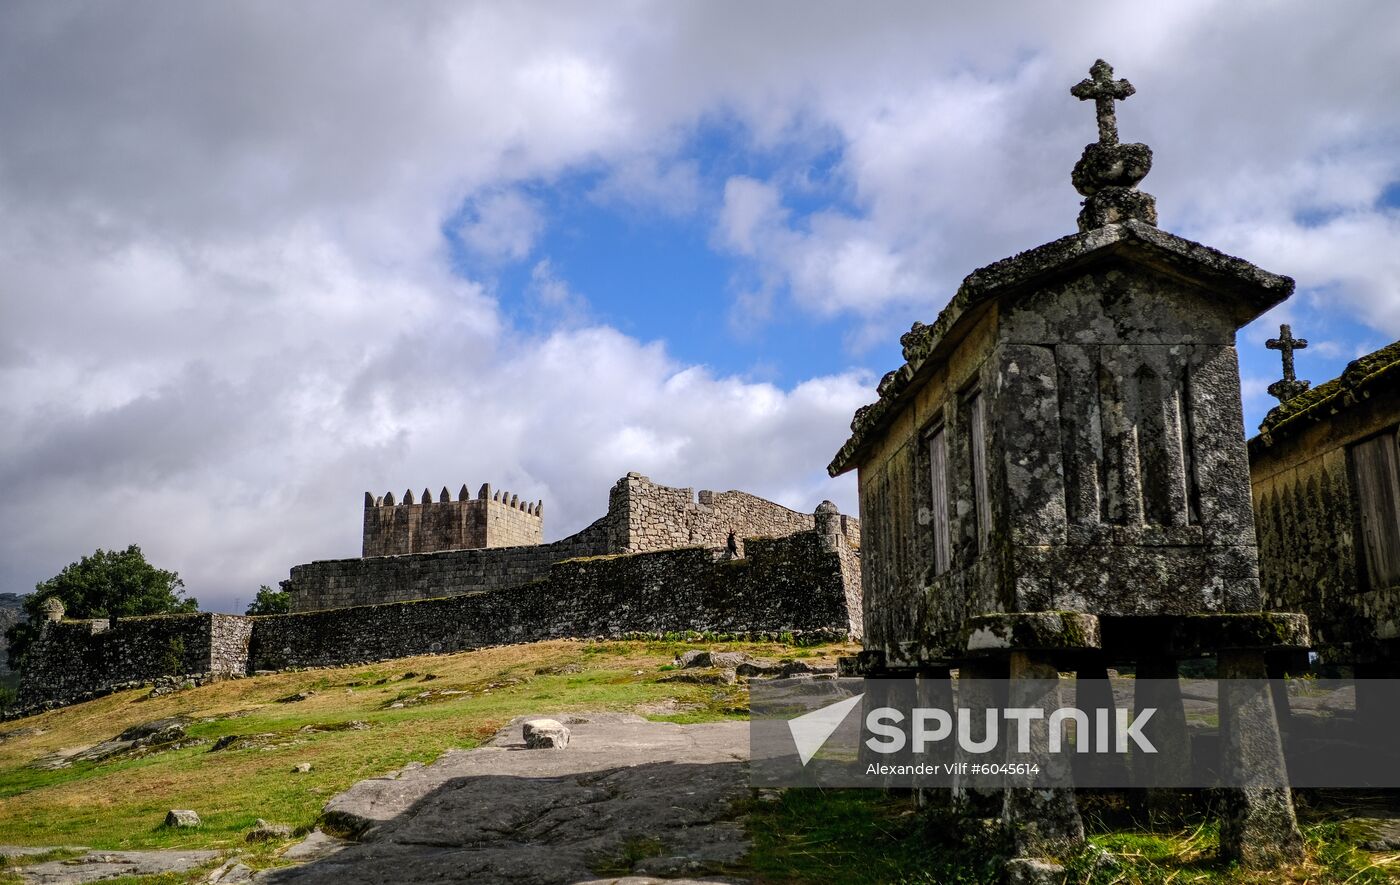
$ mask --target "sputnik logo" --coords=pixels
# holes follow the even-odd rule
[[[810,761],[863,698],[864,693],[835,703],[789,720],[788,725],[801,762],[804,767]]]

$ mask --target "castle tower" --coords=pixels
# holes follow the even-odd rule
[[[365,492],[362,555],[366,557],[388,556],[451,550],[527,546],[542,543],[542,502],[521,501],[518,495],[493,490],[485,483],[473,497],[464,483],[454,501],[445,485],[435,502],[431,490],[426,488],[417,502],[409,489],[397,503],[392,491],[381,497]]]

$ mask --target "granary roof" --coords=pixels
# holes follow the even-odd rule
[[[901,339],[905,364],[884,376],[878,386],[879,400],[857,410],[851,424],[852,434],[827,468],[833,477],[856,467],[870,442],[913,396],[917,383],[927,377],[960,337],[961,326],[984,304],[1001,296],[1024,294],[1047,281],[1111,258],[1126,261],[1208,287],[1213,294],[1234,299],[1242,311],[1241,325],[1286,298],[1293,292],[1294,280],[1262,270],[1247,261],[1163,231],[1144,221],[1131,218],[1062,238],[976,270],[969,274],[932,325],[917,323]]]
[[[1260,433],[1248,442],[1251,457],[1279,440],[1356,404],[1370,396],[1371,391],[1400,384],[1400,340],[1350,362],[1340,376],[1282,402],[1269,412],[1259,429]]]

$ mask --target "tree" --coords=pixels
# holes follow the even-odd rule
[[[177,573],[157,568],[147,562],[139,546],[132,544],[123,551],[107,551],[100,549],[67,566],[57,575],[36,585],[35,592],[24,598],[24,608],[29,622],[15,625],[6,631],[9,666],[17,671],[22,665],[23,656],[39,633],[39,627],[45,616],[42,608],[48,599],[58,597],[64,604],[66,618],[85,619],[193,612],[198,609],[198,600],[185,596],[184,585]]]
[[[291,607],[289,593],[284,590],[274,591],[269,585],[261,585],[258,590],[254,601],[247,607],[246,614],[251,615],[284,614],[289,612]]]

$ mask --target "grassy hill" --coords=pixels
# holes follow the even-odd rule
[[[258,817],[305,831],[317,823],[325,800],[359,780],[417,761],[428,763],[449,747],[474,747],[515,716],[544,712],[619,710],[680,723],[742,717],[748,712],[745,687],[686,681],[695,671],[678,672],[670,664],[679,653],[697,646],[680,642],[590,642],[556,641],[344,668],[310,670],[232,680],[150,698],[150,689],[126,692],[0,726],[0,845],[79,845],[108,850],[169,847],[239,849],[252,867],[271,865],[285,841],[250,845],[244,839]],[[749,816],[756,849],[742,873],[770,882],[986,882],[997,866],[987,834],[916,809],[911,800],[870,791],[792,791],[754,804]],[[1091,817],[1095,846],[1075,868],[1075,882],[1390,882],[1400,875],[1400,856],[1362,852],[1345,826],[1320,818],[1309,823],[1309,863],[1287,873],[1249,874],[1213,862],[1214,829],[1206,824],[1177,834],[1151,835]],[[35,762],[58,761],[65,752],[107,741],[133,725],[173,716],[187,717],[186,737],[174,748],[44,769]],[[799,657],[811,663],[831,663],[851,645],[799,648],[769,643],[731,643],[725,647],[768,658]],[[194,808],[204,821],[198,830],[170,830],[161,825],[171,808]],[[1112,869],[1097,863],[1101,847],[1118,855]],[[305,774],[294,771],[299,762],[312,764]]]
[[[304,828],[314,824],[326,799],[357,781],[415,761],[430,762],[447,748],[475,746],[515,716],[548,711],[623,710],[678,722],[745,716],[746,698],[742,687],[665,681],[670,663],[684,643],[593,643],[556,641],[443,656],[411,658],[367,666],[293,672],[220,682],[153,698],[148,690],[129,691],[11,723],[0,732],[0,843],[56,845],[79,844],[101,849],[239,846],[256,817]],[[187,733],[194,746],[52,770],[35,769],[33,762],[61,750],[96,744],[142,722],[174,716],[191,717]],[[741,643],[736,647],[763,656],[797,655],[831,662],[844,646],[800,649]],[[170,808],[194,808],[205,822],[197,831],[171,831],[160,826]],[[210,752],[219,738],[239,736],[228,748]],[[295,765],[310,762],[310,772],[294,773]]]

